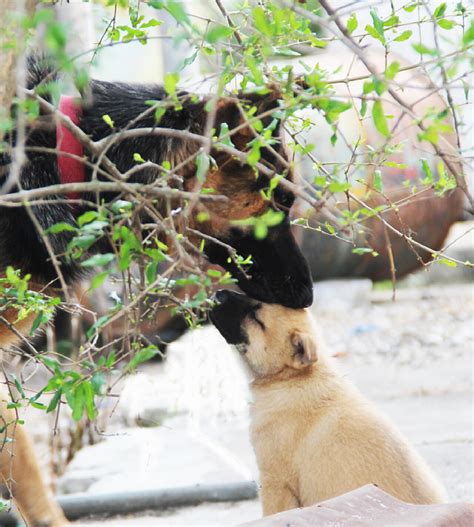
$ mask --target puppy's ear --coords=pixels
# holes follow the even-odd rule
[[[307,367],[316,362],[318,358],[316,342],[313,336],[308,333],[299,332],[295,331],[291,336],[291,343],[293,347],[293,353],[291,366],[296,369],[302,369]]]

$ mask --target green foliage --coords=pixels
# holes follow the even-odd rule
[[[264,239],[267,235],[269,227],[273,227],[280,224],[284,219],[284,214],[280,211],[275,211],[270,209],[261,215],[242,220],[232,220],[231,224],[242,226],[252,226],[254,230],[254,235],[256,239]]]
[[[16,321],[21,321],[35,314],[32,326],[31,333],[33,334],[40,325],[46,323],[52,319],[56,308],[61,302],[60,297],[51,297],[41,292],[29,289],[29,282],[32,275],[26,275],[22,278],[19,271],[8,266],[5,271],[5,276],[0,278],[0,310],[14,310],[16,313]]]
[[[384,113],[383,106],[381,100],[376,100],[373,105],[372,110],[372,116],[376,129],[384,136],[389,138],[390,134],[386,117]]]

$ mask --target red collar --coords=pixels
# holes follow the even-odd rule
[[[85,182],[85,165],[79,160],[69,156],[58,154],[57,159],[58,168],[61,184],[72,183]],[[79,142],[63,124],[58,123],[56,130],[57,150],[68,154],[72,154],[79,157],[83,157],[84,153],[83,145]],[[59,106],[59,111],[64,115],[70,118],[73,123],[78,126],[82,110],[75,97],[62,95],[60,99]],[[66,196],[70,199],[80,199],[81,194],[78,192],[69,192]]]

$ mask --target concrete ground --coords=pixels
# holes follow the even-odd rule
[[[369,280],[330,281],[317,284],[313,311],[326,341],[328,352],[351,380],[394,421],[432,467],[447,488],[452,501],[473,499],[473,413],[474,271],[437,265],[409,277],[398,289],[395,303],[388,285],[373,287]],[[228,347],[214,328],[206,327],[189,333],[169,347],[168,360],[163,364],[147,364],[115,390],[117,397],[104,399],[98,425],[101,441],[78,452],[57,484],[58,493],[104,493],[257,480],[258,474],[248,435],[248,408],[250,401],[246,380],[237,357]],[[234,503],[206,504],[132,517],[80,521],[89,527],[103,525],[210,526],[234,525],[258,518],[261,514],[258,500]],[[43,412],[33,410],[25,419],[47,473],[51,470],[51,450],[48,442],[52,425]],[[457,239],[452,255],[462,260],[474,261],[474,226],[472,222],[454,225],[449,242]],[[33,371],[29,383],[31,388],[44,386],[44,376],[32,364],[20,366],[24,375],[30,365]],[[72,428],[64,411],[60,424],[61,436],[67,440]]]
[[[473,460],[472,370],[474,295],[474,285],[433,286],[399,290],[397,302],[390,301],[391,291],[372,290],[371,284],[365,281],[319,283],[316,290],[315,314],[324,332],[329,351],[343,370],[399,427],[433,468],[448,490],[451,500],[473,500]],[[247,412],[249,401],[245,378],[234,355],[211,326],[187,335],[170,347],[168,361],[163,365],[148,365],[126,381],[120,402],[108,424],[107,437],[100,443],[83,449],[77,454],[59,483],[59,491],[95,493],[184,486],[203,482],[207,484],[257,479],[257,472],[247,431]],[[260,517],[260,509],[257,499],[233,504],[208,504],[141,516],[86,522],[87,525],[168,525],[195,526],[234,525]]]

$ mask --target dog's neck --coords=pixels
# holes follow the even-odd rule
[[[288,367],[273,375],[255,378],[250,385],[251,391],[255,401],[254,411],[260,415],[268,413],[276,413],[287,410],[300,411],[311,413],[328,404],[337,397],[341,384],[346,382],[336,372],[330,360],[322,354],[316,363],[300,370],[296,370]]]

